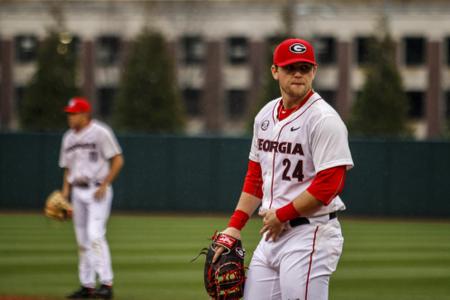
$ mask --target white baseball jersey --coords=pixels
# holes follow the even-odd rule
[[[262,171],[263,185],[263,196],[261,209],[278,208],[287,204],[306,190],[317,173],[328,168],[344,165],[349,169],[353,166],[353,163],[349,147],[347,130],[345,125],[335,110],[315,92],[299,109],[280,122],[277,118],[278,109],[281,104],[281,98],[275,99],[264,106],[255,118],[253,139],[249,159],[260,163]],[[324,206],[313,216],[318,216],[345,209],[345,205],[337,195],[328,206]]]
[[[71,128],[64,134],[60,154],[59,166],[70,170],[68,178],[69,183],[76,181],[83,181],[91,183],[96,182],[102,182],[109,172],[109,159],[121,153],[122,151],[112,131],[107,125],[92,119],[89,125],[77,133]]]

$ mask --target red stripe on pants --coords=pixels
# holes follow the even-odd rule
[[[319,226],[317,226],[314,233],[313,244],[312,251],[310,255],[310,258],[308,272],[306,284],[305,295],[305,300],[309,299],[308,298],[308,288],[310,277],[311,270],[313,258],[313,255],[315,251],[315,245],[317,232],[319,228]]]

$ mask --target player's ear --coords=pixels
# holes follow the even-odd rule
[[[278,77],[279,67],[275,65],[272,65],[271,67],[271,71],[272,75],[275,80],[278,80]]]
[[[313,81],[317,73],[317,69],[318,69],[317,65],[314,65],[312,72],[313,72],[312,77]]]

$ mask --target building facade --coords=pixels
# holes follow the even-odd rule
[[[78,45],[79,73],[79,84],[85,96],[92,100],[96,117],[108,120],[118,85],[122,65],[130,42],[145,27],[162,32],[167,40],[176,63],[178,84],[188,115],[187,132],[191,134],[209,133],[241,134],[245,131],[247,121],[259,99],[264,79],[269,71],[267,45],[273,37],[289,30],[295,36],[311,40],[315,46],[319,63],[319,72],[314,88],[335,107],[345,120],[349,117],[351,105],[364,82],[364,64],[367,60],[367,45],[370,38],[379,32],[380,19],[384,16],[397,48],[397,62],[410,103],[409,116],[418,138],[434,138],[441,134],[450,115],[450,7],[447,1],[436,0],[425,3],[417,1],[353,1],[347,0],[335,1],[199,0],[148,1],[126,0],[69,0],[65,1],[5,0],[0,2],[0,125],[2,130],[14,130],[20,128],[17,114],[25,87],[36,69],[36,56],[40,41],[45,37],[48,28],[56,28],[69,33]]]

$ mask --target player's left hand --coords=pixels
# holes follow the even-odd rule
[[[260,234],[263,234],[267,232],[265,239],[267,242],[271,239],[275,242],[285,230],[285,224],[281,222],[280,221],[277,217],[275,211],[275,209],[271,209],[269,210],[263,211],[258,214],[262,217],[263,217],[263,226],[260,231]]]
[[[221,232],[223,233],[231,236],[235,238],[240,240],[241,238],[240,230],[237,229],[232,227],[228,227],[223,231]],[[215,249],[215,254],[212,260],[212,263],[216,263],[216,262],[221,255],[225,250],[225,248],[220,246]]]
[[[99,201],[103,199],[106,193],[107,187],[108,186],[103,184],[101,185],[100,185],[96,191],[95,190],[94,196],[97,201]]]

